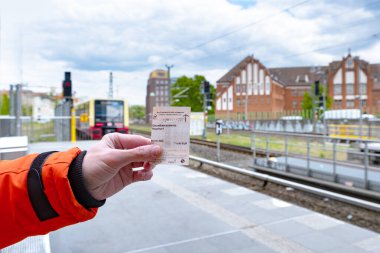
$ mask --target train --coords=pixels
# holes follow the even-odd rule
[[[99,140],[106,134],[116,132],[127,134],[129,131],[129,121],[128,102],[124,99],[91,99],[75,105],[75,113],[77,117],[76,122],[77,139],[86,139]]]

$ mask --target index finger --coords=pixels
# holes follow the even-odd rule
[[[143,146],[151,144],[151,140],[142,136],[137,135],[125,134],[115,133],[110,134],[106,135],[106,142],[109,141],[113,144],[111,148],[120,149],[132,149],[136,148],[140,146]]]
[[[163,151],[161,147],[157,145],[146,145],[144,146],[140,146],[136,148],[128,150],[120,150],[116,149],[110,150],[110,151],[112,155],[112,159],[118,166],[116,167],[123,167],[129,164],[139,162],[143,162],[154,161],[159,158],[162,154]]]

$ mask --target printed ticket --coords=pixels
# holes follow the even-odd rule
[[[151,137],[152,143],[159,145],[163,148],[163,154],[159,160],[155,161],[155,163],[189,165],[190,132],[190,114],[191,112],[190,107],[154,107],[152,117],[152,126]]]

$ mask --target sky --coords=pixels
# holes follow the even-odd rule
[[[156,69],[165,69],[165,65],[174,65],[171,71],[172,77],[203,75],[213,84],[247,55],[253,55],[267,67],[311,66],[326,65],[347,55],[350,48],[352,54],[371,63],[380,63],[380,1],[368,0],[334,0],[186,0],[49,0],[0,0],[0,90],[9,89],[9,84],[24,83],[27,89],[50,92],[53,87],[56,92],[61,92],[61,86],[65,71],[71,71],[75,96],[81,98],[100,98],[108,96],[109,72],[113,72],[114,93],[115,97],[128,99],[131,105],[145,105],[147,79],[150,72]]]

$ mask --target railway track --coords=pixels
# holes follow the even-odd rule
[[[281,173],[272,169],[256,166],[251,168],[252,170],[239,169],[237,170],[230,170],[240,174],[250,175],[254,169],[256,171],[252,173],[256,173],[272,178],[277,178],[279,182],[290,182],[304,186],[309,189],[315,188],[325,192],[323,196],[329,196],[329,193],[335,196],[335,194],[344,196],[352,202],[351,204],[359,206],[362,205],[361,201],[372,203],[380,203],[380,193],[372,191],[356,188],[346,186],[336,183],[325,181],[318,179],[287,173]],[[253,152],[251,148],[245,147],[222,143],[220,143],[220,149],[249,156],[252,156]],[[210,148],[216,150],[217,142],[209,141],[193,138],[189,141],[193,144]],[[198,157],[192,157],[193,160],[196,160],[202,163],[210,164],[219,168],[225,169],[221,163],[217,163],[213,161]],[[256,150],[256,157],[263,157],[267,156],[265,151]],[[140,130],[135,132],[143,135],[150,136],[150,131],[142,131]],[[274,153],[268,156],[278,156],[278,154]],[[338,200],[343,201],[347,202],[343,197]],[[380,207],[375,211],[380,211]],[[312,191],[316,194],[317,191]],[[351,199],[356,199],[352,201]]]
[[[220,148],[226,150],[228,150],[234,152],[238,152],[243,154],[252,155],[253,152],[252,152],[251,148],[247,147],[240,146],[223,143],[220,143]],[[191,138],[189,143],[194,144],[201,145],[213,148],[217,148],[217,142],[204,140],[195,138]],[[150,136],[150,131],[138,130],[132,130],[132,132],[141,134],[146,136]],[[255,154],[258,156],[265,156],[265,153],[260,151]]]

